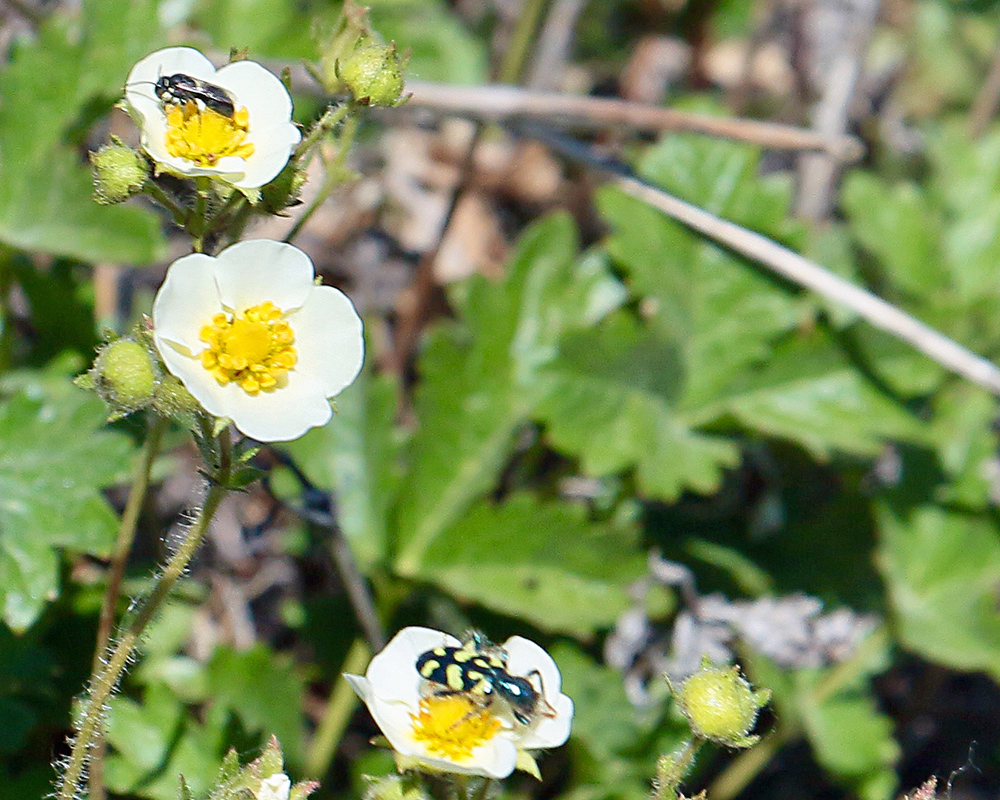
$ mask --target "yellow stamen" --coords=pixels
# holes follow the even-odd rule
[[[458,694],[428,696],[420,701],[420,711],[418,715],[411,714],[413,739],[425,743],[430,754],[456,761],[466,760],[471,757],[473,750],[493,738],[501,729],[501,723],[490,711],[464,695]]]
[[[295,340],[292,328],[283,318],[283,312],[268,300],[237,315],[218,313],[200,330],[200,339],[209,346],[201,354],[202,366],[213,375],[221,386],[234,381],[249,395],[256,395],[263,391],[271,391],[284,385],[287,380],[287,373],[297,363],[297,354],[293,345]]]
[[[254,153],[254,144],[246,140],[249,130],[247,109],[241,107],[231,117],[221,114],[210,108],[201,108],[191,100],[182,105],[171,105],[166,108],[167,131],[165,138],[165,146],[170,155],[186,159],[202,167],[212,167],[223,157],[236,156],[246,159]]]

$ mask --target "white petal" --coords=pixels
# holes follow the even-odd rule
[[[292,112],[292,102],[287,90],[278,77],[256,62],[245,60],[225,65],[215,73],[212,82],[216,85],[229,91],[249,113],[251,128],[256,124],[266,126],[269,120],[289,120]]]
[[[366,677],[348,673],[343,673],[344,678],[359,697],[367,705],[371,700],[373,696],[370,683]]]
[[[471,760],[485,772],[487,776],[499,779],[505,778],[511,774],[516,766],[517,756],[517,749],[513,742],[502,736],[496,736],[485,745],[479,748],[474,749]]]
[[[221,417],[228,417],[228,399],[233,388],[237,388],[232,383],[222,387],[209,372],[203,367],[199,358],[191,357],[176,350],[167,341],[166,346],[160,346],[160,352],[169,371],[181,380],[191,394],[208,413]]]
[[[401,630],[380,653],[373,658],[366,672],[366,676],[371,683],[373,693],[382,699],[391,702],[403,702],[415,710],[419,705],[419,692],[420,676],[416,669],[416,661],[424,652],[439,646],[458,646],[462,643],[444,632],[418,626],[410,626]]]
[[[216,75],[217,85],[229,90],[248,111],[249,123],[249,140],[254,144],[254,151],[246,160],[242,176],[231,182],[242,188],[257,188],[271,181],[286,164],[294,147],[302,137],[298,129],[291,121],[292,102],[287,90],[277,77],[255,62],[241,61],[223,67]]]
[[[294,124],[287,122],[259,131],[251,128],[249,136],[255,147],[254,152],[245,161],[243,177],[231,181],[233,185],[246,189],[259,188],[274,179],[287,163],[294,147],[302,136]]]
[[[210,323],[213,316],[222,310],[219,298],[219,292],[212,272],[217,260],[207,255],[196,253],[180,258],[169,267],[164,281],[155,298],[152,312],[155,337],[173,342],[181,345],[193,354],[201,352],[205,346],[200,340],[199,335],[202,327]]]
[[[251,396],[233,382],[222,387],[226,392],[224,409],[218,411],[207,409],[217,416],[228,416],[244,435],[262,442],[290,441],[299,437],[311,428],[325,425],[332,417],[332,410],[324,395],[322,386],[310,376],[290,372],[288,384],[281,388]]]
[[[299,361],[296,369],[309,373],[323,384],[326,397],[333,397],[353,382],[361,370],[364,357],[364,340],[361,320],[349,298],[334,287],[315,287],[305,305],[288,318],[295,332]]]
[[[569,736],[573,713],[573,701],[561,691],[561,675],[553,659],[542,647],[523,637],[515,636],[507,640],[503,646],[508,655],[507,669],[512,675],[525,676],[537,669],[541,679],[540,684],[546,703],[556,712],[553,717],[542,716],[529,728],[519,730],[518,746],[525,749],[551,748],[563,744]]]
[[[192,163],[184,159],[176,158],[170,155],[166,148],[166,117],[161,113],[150,113],[140,121],[141,129],[141,143],[142,147],[162,169],[167,166],[169,171],[176,171]]]
[[[216,71],[214,64],[197,49],[186,47],[170,47],[153,52],[136,63],[129,74],[127,84],[143,81],[154,83],[161,77],[182,73],[201,80],[214,82]]]
[[[291,787],[291,782],[289,777],[283,773],[276,773],[263,780],[259,791],[257,795],[257,800],[289,800]]]
[[[544,691],[549,696],[556,696],[561,690],[561,676],[557,666],[549,654],[539,645],[518,635],[510,638],[502,645],[508,656],[507,668],[510,675],[525,676],[534,670],[538,670],[541,676]]]
[[[246,159],[242,175],[231,182],[242,188],[257,188],[271,181],[286,164],[294,147],[302,137],[298,129],[291,121],[292,102],[287,90],[277,77],[255,62],[241,61],[226,66],[219,70],[216,76],[217,85],[229,90],[247,110],[249,119],[249,140],[254,146],[254,152]]]
[[[506,777],[513,771],[517,756],[517,749],[513,742],[499,734],[473,750],[469,758],[458,761],[431,754],[424,743],[413,738],[413,722],[410,708],[404,703],[385,702],[376,696],[369,707],[376,722],[394,749],[403,755],[415,757],[434,768],[446,771],[500,778]]]
[[[530,750],[552,748],[564,744],[569,737],[574,709],[573,700],[566,695],[561,693],[554,698],[550,696],[545,699],[551,705],[555,713],[554,717],[541,717],[535,725],[523,731],[517,740],[518,747]]]
[[[231,310],[241,312],[266,300],[270,301],[287,313],[304,305],[313,290],[314,269],[310,258],[302,251],[290,244],[260,238],[237,243],[218,254],[216,272],[222,303]]]

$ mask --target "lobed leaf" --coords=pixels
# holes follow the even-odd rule
[[[114,481],[128,460],[132,449],[126,437],[100,430],[106,414],[102,403],[93,396],[68,386],[64,391],[40,395],[23,391],[0,400],[0,616],[15,631],[25,631],[59,593],[59,549],[106,556],[114,538],[118,519],[99,491]]]

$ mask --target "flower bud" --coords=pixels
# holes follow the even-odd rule
[[[111,408],[113,419],[148,406],[153,400],[159,381],[159,372],[148,350],[141,343],[129,338],[121,338],[109,343],[100,350],[88,375],[90,380],[80,384],[92,386]]]
[[[97,202],[104,205],[119,203],[141,192],[148,176],[148,165],[144,157],[138,152],[124,145],[118,139],[90,154],[94,179],[94,196]]]
[[[317,31],[317,49],[320,54],[320,61],[314,65],[307,63],[307,67],[329,95],[343,94],[347,88],[338,73],[338,64],[347,59],[359,46],[373,35],[368,9],[353,0],[344,0],[338,19],[330,29]]]
[[[696,735],[725,746],[737,748],[749,747],[757,741],[760,737],[748,735],[754,724],[759,711],[770,699],[770,690],[755,691],[740,674],[737,666],[725,668],[712,666],[705,661],[699,670],[682,683],[679,689],[674,689],[675,698],[681,711],[687,718]]]
[[[350,90],[356,102],[363,105],[382,106],[395,106],[400,104],[404,85],[403,71],[404,65],[393,42],[389,46],[366,43],[359,47],[337,66],[337,74]]]

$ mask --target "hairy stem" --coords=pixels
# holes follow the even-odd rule
[[[330,131],[356,109],[353,101],[336,107],[330,106],[319,120],[314,123],[307,134],[297,146],[291,158],[298,161],[305,157],[326,133]]]
[[[105,704],[116,686],[146,627],[155,616],[177,581],[184,572],[206,533],[209,524],[227,490],[224,486],[225,481],[212,481],[210,485],[203,506],[180,546],[171,558],[151,593],[146,599],[134,619],[125,627],[109,658],[92,678],[89,697],[86,702],[68,764],[59,781],[57,796],[58,800],[72,800],[76,795],[77,789],[90,755],[91,747],[102,724]],[[227,457],[219,472],[228,473],[229,465]]]
[[[147,493],[152,465],[159,450],[160,441],[167,424],[166,420],[156,414],[149,418],[148,431],[140,459],[136,465],[129,496],[121,519],[108,575],[108,585],[103,599],[100,613],[97,639],[92,666],[92,674],[96,675],[104,662],[110,642],[115,611],[120,595],[121,586],[135,534],[140,513]],[[103,783],[102,758],[104,749],[103,730],[99,728],[95,735],[92,751],[93,763],[89,772],[90,800],[102,800],[105,796]]]

